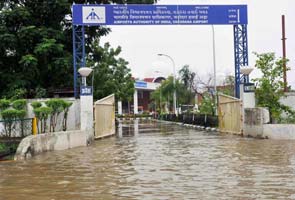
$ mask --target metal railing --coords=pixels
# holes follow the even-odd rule
[[[33,118],[26,118],[24,119],[20,119],[4,120],[0,120],[0,137],[13,138],[21,137],[21,138],[32,134],[32,122]]]
[[[161,114],[163,115],[159,115],[158,118],[159,119],[167,121],[171,121],[184,123],[189,124],[198,125],[206,127],[218,127],[218,117],[216,116],[201,114],[179,114],[178,116],[174,114]]]

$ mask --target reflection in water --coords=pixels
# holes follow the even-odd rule
[[[0,200],[37,199],[47,200],[60,199],[101,199],[106,200],[113,199],[117,200],[150,199],[295,199],[295,142],[289,141],[258,140],[233,136],[225,136],[188,129],[164,123],[156,123],[149,121],[134,121],[136,122],[119,124],[117,137],[97,141],[91,147],[76,148],[71,150],[51,152],[37,156],[28,161],[18,162],[6,162],[0,163]]]

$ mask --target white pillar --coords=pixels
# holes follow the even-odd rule
[[[244,108],[255,108],[256,104],[255,106],[255,92],[244,92],[243,96],[243,100]]]
[[[245,92],[244,89],[244,84],[241,84],[240,87],[240,97],[243,101],[243,107],[246,108],[255,108],[256,105],[254,104],[256,103],[255,100],[255,94],[254,90],[252,91]]]
[[[87,137],[87,144],[89,144],[94,140],[93,121],[93,97],[92,95],[84,96],[81,95],[80,97],[81,111],[80,115],[81,125],[81,131],[86,131]]]
[[[134,114],[138,114],[138,93],[137,89],[135,89],[134,96],[134,101],[133,99],[134,105]]]
[[[121,115],[122,115],[122,101],[118,101],[118,114]]]

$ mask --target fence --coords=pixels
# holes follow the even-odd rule
[[[242,102],[240,99],[236,99],[236,98],[221,94],[219,94],[218,97],[218,112],[219,126],[220,132],[226,133],[237,134],[243,134],[243,115],[242,106],[243,108]]]
[[[174,114],[162,114],[158,116],[158,119],[166,120],[167,121],[182,122],[182,123],[198,125],[206,127],[217,127],[218,125],[218,120],[217,116],[208,115],[202,114],[180,114],[177,116]]]
[[[20,137],[24,137],[32,134],[32,118],[25,118],[27,119],[22,119],[4,120],[0,120],[0,137],[13,138]]]

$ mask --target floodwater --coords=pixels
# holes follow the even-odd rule
[[[164,123],[142,122],[137,122],[133,124],[122,124],[117,137],[97,141],[90,147],[77,148],[70,150],[46,153],[25,161],[0,162],[0,200],[74,200],[94,199],[111,200],[146,200],[171,199],[175,200],[190,199],[295,199],[295,141],[283,141],[261,140],[198,131]]]

